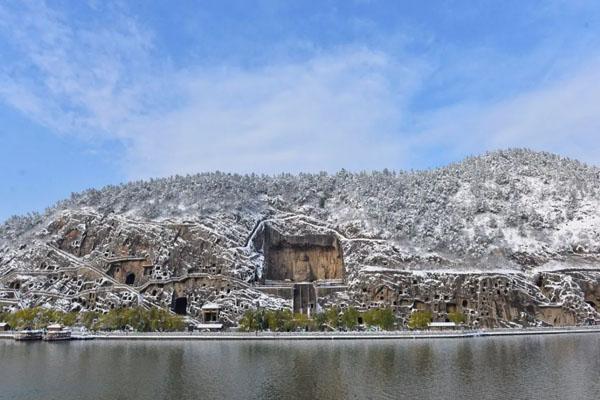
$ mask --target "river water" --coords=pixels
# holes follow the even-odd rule
[[[600,334],[561,335],[456,339],[322,341],[185,342],[181,341],[98,341],[55,343],[18,343],[11,340],[0,340],[0,399],[228,399],[543,399],[600,399]]]

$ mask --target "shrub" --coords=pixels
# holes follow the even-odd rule
[[[325,311],[325,322],[330,328],[334,329],[338,329],[341,323],[340,315],[340,311],[337,307],[333,307]]]
[[[332,307],[321,313],[313,314],[310,318],[308,315],[299,313],[294,314],[289,310],[248,310],[239,321],[239,330],[249,332],[267,330],[280,332],[301,331],[308,331],[323,330],[327,327],[336,330],[342,328],[348,330],[355,330],[358,325],[359,318],[362,318],[368,326],[375,326],[383,330],[391,330],[395,327],[396,319],[394,313],[390,308],[371,309],[363,314],[351,306],[342,313],[338,307]]]
[[[327,318],[326,313],[322,312],[314,315],[314,319],[316,327],[316,329],[323,331],[327,325]]]
[[[277,310],[275,311],[266,311],[264,316],[266,323],[268,329],[272,331],[290,331],[294,329],[293,318],[292,312],[288,310]]]
[[[2,319],[15,329],[39,329],[44,328],[53,323],[58,323],[68,327],[79,323],[91,330],[119,330],[130,329],[143,332],[154,331],[181,331],[186,327],[182,317],[174,315],[163,309],[153,308],[149,310],[139,307],[114,309],[105,314],[101,314],[97,312],[66,312],[39,307],[34,307],[20,310],[2,315]]]
[[[355,330],[358,325],[358,318],[360,317],[360,313],[354,308],[350,307],[341,315],[341,326],[348,330]]]
[[[410,329],[422,329],[427,328],[429,324],[432,320],[432,313],[429,311],[417,311],[412,313],[409,319],[408,325]]]
[[[125,330],[129,329],[140,332],[161,331],[180,331],[185,329],[185,322],[181,316],[171,314],[166,310],[155,308],[149,310],[139,307],[133,308],[121,308],[111,310],[105,314],[98,315],[96,321],[92,323],[93,328],[99,330]],[[95,315],[90,315],[85,318],[92,319]]]
[[[40,307],[36,307],[32,308],[23,309],[10,313],[5,314],[3,318],[11,326],[15,329],[24,329],[28,328],[33,329],[38,329],[43,328],[53,323],[59,323],[66,326],[71,326],[75,324],[77,320],[78,314],[74,312],[69,313]]]
[[[395,322],[395,318],[394,314],[392,310],[388,308],[379,308],[375,309],[370,309],[362,315],[366,325],[373,327],[378,327],[383,330],[390,330],[394,328]]]
[[[448,313],[448,319],[456,324],[461,324],[466,322],[466,317],[463,313],[457,312],[450,312],[452,313]]]
[[[80,314],[80,320],[83,325],[84,326],[88,329],[90,330],[94,330],[95,329],[95,325],[98,320],[100,316],[100,313],[91,311],[87,311]]]
[[[306,314],[296,313],[294,316],[294,330],[297,331],[299,330],[304,331],[312,331],[316,330],[316,326],[315,321],[307,316]]]
[[[394,328],[396,320],[393,311],[389,308],[379,309],[379,327],[384,330],[391,330]]]
[[[247,332],[257,331],[261,329],[261,325],[258,316],[258,312],[254,310],[248,310],[241,319],[239,323],[239,330]]]

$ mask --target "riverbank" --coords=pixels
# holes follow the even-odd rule
[[[86,339],[105,340],[168,340],[231,341],[256,340],[359,340],[366,339],[370,340],[435,339],[459,339],[481,337],[544,335],[600,333],[600,326],[594,327],[538,328],[447,331],[402,331],[380,332],[249,332],[171,332],[167,333],[151,332],[147,333],[137,332],[102,332],[87,336]],[[0,333],[0,339],[12,339],[14,332]]]

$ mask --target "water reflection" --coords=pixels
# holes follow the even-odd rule
[[[600,369],[600,335],[590,335],[501,338],[480,338],[464,340],[293,342],[127,342],[17,343],[0,340],[0,399],[193,399],[246,398],[269,399],[459,399],[487,399],[508,398],[531,399],[600,399],[599,373]]]

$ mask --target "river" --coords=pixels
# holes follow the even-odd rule
[[[357,399],[565,399],[600,399],[600,333],[458,339],[313,341],[194,341],[98,341],[51,343],[21,343],[0,339],[0,399],[58,399],[62,400],[105,399]]]

